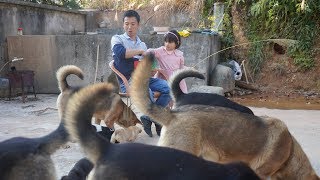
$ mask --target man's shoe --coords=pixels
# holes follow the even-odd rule
[[[162,127],[160,124],[156,123],[155,122],[156,131],[158,136],[160,136]]]
[[[143,116],[140,117],[142,124],[143,124],[144,130],[148,135],[149,137],[153,137],[151,129],[152,122],[148,116],[143,115]]]

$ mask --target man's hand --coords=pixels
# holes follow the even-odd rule
[[[137,55],[143,55],[145,52],[145,50],[141,49],[126,49],[125,58],[128,59],[133,57]]]

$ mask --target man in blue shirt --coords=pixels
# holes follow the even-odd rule
[[[111,40],[111,46],[113,54],[114,64],[115,68],[121,72],[126,78],[130,83],[131,79],[131,75],[134,70],[134,61],[139,61],[144,53],[147,49],[146,44],[140,40],[140,39],[137,35],[139,29],[140,17],[136,11],[132,10],[129,10],[124,13],[123,20],[123,26],[125,33],[120,35],[114,35]],[[170,90],[166,81],[161,79],[155,78],[150,78],[149,87],[150,99],[156,104],[165,108],[169,103],[171,99],[169,94]],[[153,121],[147,116],[144,115],[140,117],[143,124],[145,132],[152,138],[151,126]],[[126,92],[124,84],[120,78],[118,78],[120,86],[121,92]],[[156,91],[162,94],[154,101],[152,93]],[[159,124],[155,123],[157,133],[160,137],[161,126]]]

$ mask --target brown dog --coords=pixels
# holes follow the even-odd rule
[[[282,121],[275,118],[259,117],[247,113],[243,113],[224,107],[200,105],[183,105],[171,110],[162,108],[152,103],[148,98],[148,83],[151,72],[151,66],[154,60],[154,54],[147,54],[134,72],[131,86],[132,90],[131,98],[138,109],[143,113],[149,116],[155,121],[159,123],[163,126],[158,145],[163,146],[170,147],[185,151],[212,161],[225,163],[236,161],[242,161],[246,163],[263,179],[270,177],[273,179],[319,179],[312,167],[307,157],[297,142],[289,132],[287,127]]]
[[[110,110],[105,110],[96,111],[93,116],[95,119],[95,123],[99,125],[100,125],[102,119],[105,122],[106,126],[112,129],[114,129],[114,123],[116,123],[122,127],[129,128],[127,127],[134,126],[139,123],[141,124],[136,115],[132,110],[130,107],[129,107],[122,101],[120,96],[119,96],[114,99],[112,103],[113,103]]]
[[[123,128],[115,129],[114,133],[112,134],[110,142],[114,143],[119,142],[117,143],[133,142],[138,136],[142,131],[142,129],[136,126],[131,126],[127,128]]]
[[[123,127],[128,127],[136,125],[138,123],[142,123],[138,119],[133,111],[122,101],[119,95],[114,98],[113,102],[112,100],[113,105],[109,106],[113,109],[103,109],[94,113],[95,121],[96,124],[100,124],[102,119],[108,127],[114,129],[114,122]],[[67,77],[72,74],[76,75],[81,79],[83,79],[84,75],[83,71],[79,67],[72,65],[65,65],[58,69],[56,76],[58,83],[59,88],[61,93],[59,95],[57,101],[57,107],[61,118],[64,113],[64,110],[68,99],[74,91],[78,91],[81,87],[70,87],[67,82]],[[107,102],[110,103],[112,102]]]

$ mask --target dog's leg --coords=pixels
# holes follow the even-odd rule
[[[302,179],[315,180],[319,180],[319,178],[316,174],[312,167],[308,158],[295,138],[292,136],[293,147],[292,145],[290,156],[287,161],[282,168],[272,175],[272,179]]]
[[[109,117],[105,119],[104,122],[105,122],[107,127],[113,130],[115,129],[114,126],[114,122],[118,120],[116,119],[120,119],[119,118],[113,117]]]
[[[118,120],[122,117],[123,111],[124,110],[122,106],[121,107],[121,103],[122,101],[120,97],[119,98],[115,98],[112,103],[111,106],[110,110],[109,110],[104,119],[104,121],[107,127],[111,128],[109,129],[114,129],[114,123],[120,121]]]
[[[279,168],[283,166],[289,157],[292,145],[292,139],[287,127],[282,121],[274,118],[264,117],[266,118],[262,118],[267,122],[269,131],[268,132],[268,140],[262,152],[255,157],[255,159],[250,162],[250,165],[260,177],[264,179],[270,176],[280,169]]]
[[[122,118],[123,114],[123,108],[119,108],[118,105],[113,105],[109,112],[108,113],[105,117],[104,121],[107,126],[108,127],[112,129],[114,129],[114,123],[116,122],[120,122],[118,121]],[[123,125],[121,124],[118,125],[125,126],[126,124]]]

